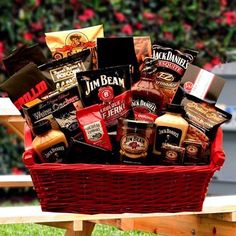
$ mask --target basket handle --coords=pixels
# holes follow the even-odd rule
[[[211,151],[211,158],[213,166],[217,168],[218,169],[222,168],[220,167],[224,164],[225,158],[225,154],[223,150],[223,133],[222,128],[218,128],[215,139],[212,144]]]

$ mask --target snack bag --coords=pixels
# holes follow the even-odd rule
[[[47,78],[55,83],[55,86],[57,90],[63,89],[66,87],[76,85],[77,83],[76,77],[76,73],[82,71],[91,70],[92,68],[92,55],[91,50],[87,49],[72,55],[65,58],[64,58],[44,64],[38,67]]]
[[[81,130],[82,130],[84,137],[86,143],[94,145],[111,151],[112,150],[112,146],[110,140],[105,124],[104,120],[103,120],[99,111],[99,105],[95,105],[77,111],[76,114],[77,119]]]
[[[152,55],[152,48],[150,36],[135,36],[134,38],[133,36],[134,46],[135,52],[137,59],[139,70],[141,72],[143,68],[144,63],[144,59],[147,57],[151,57]]]
[[[98,26],[89,27],[81,29],[77,29],[65,31],[61,31],[55,32],[45,33],[46,38],[45,36],[46,43],[52,54],[52,57],[57,60],[71,55],[73,54],[89,48],[94,48],[96,45],[96,39],[99,37],[104,37],[103,25],[96,25]]]
[[[112,67],[91,71],[78,72],[76,75],[78,83],[80,93],[80,97],[83,107],[88,107],[96,104],[100,104],[100,112],[102,117],[105,121],[107,128],[111,131],[116,126],[118,122],[118,118],[122,117],[126,117],[129,113],[131,109],[131,90],[130,92],[131,84],[130,71],[131,67],[129,65],[120,66]]]
[[[185,118],[189,122],[189,126],[186,138],[189,139],[201,141],[204,145],[204,142],[206,145],[215,138],[216,131],[220,125],[230,120],[232,115],[226,112],[215,106],[215,105],[189,94],[185,94],[185,96],[180,104],[184,106],[185,113],[186,111]]]
[[[160,88],[163,92],[165,96],[164,104],[171,103],[178,88],[180,84],[180,81],[187,68],[189,64],[193,62],[197,54],[196,51],[191,50],[187,49],[182,52],[173,48],[155,44],[153,46],[153,57],[157,59],[156,68],[157,66],[156,75],[156,80]]]

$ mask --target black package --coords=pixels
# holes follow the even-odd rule
[[[206,150],[209,150],[205,148],[202,142],[198,140],[185,139],[183,142],[183,146],[185,149],[184,164],[187,165],[192,165],[199,164],[197,165],[204,164],[209,164],[210,158],[209,160],[209,155],[206,155]]]
[[[189,122],[189,127],[187,132],[186,139],[189,139],[201,141],[203,145],[214,139],[218,128],[220,125],[230,120],[232,115],[218,108],[213,104],[202,100],[194,96],[189,94],[185,94],[185,96],[180,104],[184,106],[185,114],[185,119]]]
[[[91,70],[92,68],[92,55],[91,51],[88,49],[86,50],[85,50],[62,59],[44,64],[38,67],[47,78],[51,80],[55,83],[56,88],[59,89],[64,88],[68,86],[75,85],[77,82],[76,77],[76,73],[82,71]]]
[[[80,108],[79,94],[77,86],[74,86],[60,93],[56,93],[46,99],[39,102],[35,104],[33,104],[29,106],[28,107],[26,103],[22,108],[28,125],[31,127],[39,121],[45,119],[49,119],[51,122],[53,127],[58,126],[59,125],[55,125],[56,122],[52,115],[54,111],[58,110],[71,103],[75,108],[76,109],[80,109],[81,107]]]
[[[83,106],[86,107],[96,104],[99,104],[102,117],[105,121],[107,127],[114,127],[117,123],[117,119],[121,117],[126,117],[130,111],[131,101],[131,94],[130,90],[131,86],[130,65],[125,65],[121,66],[113,67],[91,71],[80,72],[76,74],[79,87],[80,94],[80,98]]]
[[[21,110],[21,106],[28,102],[40,97],[48,93],[54,89],[54,86],[48,81],[37,67],[37,65],[31,62],[22,68],[13,75],[3,83],[0,86],[0,90],[7,93],[9,97],[14,104],[17,108],[17,109]]]
[[[5,67],[7,71],[10,76],[26,65],[31,62],[35,63],[36,65],[40,65],[45,63],[47,62],[47,58],[44,55],[39,45],[37,44],[30,46],[24,45],[16,49],[9,55],[3,59],[3,62]]]
[[[167,46],[163,46],[158,44],[153,44],[153,57],[157,59],[156,70],[156,79],[159,86],[161,90],[164,94],[164,104],[172,103],[172,100],[180,84],[180,81],[187,68],[190,62],[192,63],[197,55],[196,51],[190,50],[191,49],[186,49],[182,52],[176,49]]]
[[[65,106],[53,112],[53,116],[58,124],[60,128],[60,130],[64,133],[68,140],[69,140],[70,137],[74,137],[81,133],[78,122],[76,116],[76,110],[75,106],[71,103],[70,103]]]
[[[95,163],[99,164],[103,164],[107,163],[111,164],[117,162],[118,159],[114,152],[91,144],[89,144],[83,141],[76,138],[71,138],[70,143],[70,147],[68,156],[69,156],[70,163],[91,163],[95,164]]]
[[[133,80],[135,81],[137,80],[139,76],[139,72],[137,59],[135,51],[134,42],[133,37],[118,37],[114,38],[97,38],[97,46],[98,62],[98,66],[99,68],[103,68],[129,64],[133,66]]]

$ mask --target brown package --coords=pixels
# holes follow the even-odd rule
[[[3,59],[3,62],[5,67],[7,71],[10,76],[17,72],[18,70],[22,68],[30,62],[34,62],[38,66],[47,62],[47,58],[44,55],[41,49],[38,44],[36,44],[31,46],[23,45],[15,50],[8,56]]]
[[[37,65],[31,62],[22,68],[13,75],[10,78],[0,85],[0,90],[6,92],[13,103],[17,108],[17,109],[21,110],[21,106],[28,102],[41,97],[54,89],[53,85],[45,78],[41,72],[37,67]]]

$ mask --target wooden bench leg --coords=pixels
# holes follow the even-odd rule
[[[91,236],[95,225],[95,223],[91,222],[84,221],[83,224],[82,231],[78,231],[70,230],[68,229],[65,234],[65,236]]]
[[[66,231],[65,236],[89,236],[91,235],[95,225],[95,223],[86,221],[73,221],[71,222],[55,222],[39,223],[41,224],[54,227],[66,229]]]

